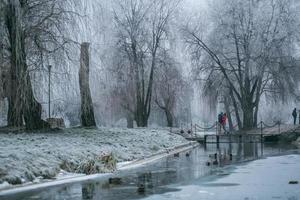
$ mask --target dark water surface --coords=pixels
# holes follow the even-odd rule
[[[105,178],[99,178],[92,180],[51,187],[7,196],[0,196],[0,199],[13,200],[31,200],[35,199],[72,200],[105,200],[148,199],[223,199],[213,197],[214,191],[220,191],[227,195],[226,199],[230,198],[230,191],[223,188],[228,188],[241,187],[238,179],[231,182],[211,182],[213,178],[215,180],[236,173],[232,168],[246,162],[276,155],[283,155],[298,154],[298,150],[294,147],[290,145],[266,144],[262,145],[259,143],[223,143],[217,148],[216,144],[210,144],[205,147],[200,146],[187,152],[183,152],[178,155],[171,155],[156,162],[148,165],[115,173],[113,179]],[[210,189],[204,190],[198,189],[200,185]],[[282,199],[280,195],[274,195],[274,199]],[[242,199],[257,199],[244,196]],[[293,199],[298,199],[298,197],[293,196]]]

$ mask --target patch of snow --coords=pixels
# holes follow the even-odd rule
[[[11,186],[8,182],[4,181],[6,182],[0,183],[0,190],[9,188]]]
[[[293,144],[294,144],[299,147],[300,147],[300,137],[298,137],[296,141],[293,142]]]
[[[52,133],[34,133],[12,134],[1,134],[0,147],[0,183],[6,181],[12,184],[20,184],[28,182],[33,182],[37,181],[37,176],[40,179],[46,179],[61,178],[65,176],[72,176],[75,174],[62,174],[61,167],[64,162],[71,163],[78,165],[87,160],[92,160],[97,158],[105,152],[112,152],[118,162],[126,162],[148,157],[157,153],[165,151],[188,142],[183,137],[176,134],[170,133],[168,129],[154,129],[138,128],[134,129],[118,128],[104,128],[94,129],[75,128],[71,129],[65,129],[64,131]]]

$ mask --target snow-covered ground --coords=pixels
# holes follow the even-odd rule
[[[0,184],[5,185],[7,181],[12,184],[16,184],[32,182],[42,179],[47,179],[55,177],[62,172],[61,168],[66,168],[74,172],[80,172],[80,167],[84,165],[90,164],[90,161],[101,160],[101,157],[110,153],[116,158],[117,162],[129,161],[146,157],[181,145],[188,142],[181,136],[169,132],[169,130],[152,129],[125,129],[117,128],[109,129],[101,128],[96,130],[90,129],[75,128],[73,129],[67,129],[61,132],[41,133],[5,134],[0,134]],[[107,172],[106,169],[96,169],[100,172]]]

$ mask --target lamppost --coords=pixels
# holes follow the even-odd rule
[[[48,117],[50,120],[51,116],[51,70],[52,66],[50,64],[48,67],[48,74],[49,72],[48,76],[49,80],[48,81]]]

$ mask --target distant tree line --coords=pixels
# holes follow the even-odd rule
[[[182,62],[175,51],[180,43],[182,50],[189,50],[186,54],[190,57],[193,81],[200,81],[202,88],[201,92],[215,108],[220,97],[228,115],[230,129],[236,123],[240,129],[250,129],[257,126],[261,99],[266,98],[286,101],[290,98],[299,99],[300,68],[296,53],[298,49],[300,24],[297,1],[280,0],[218,0],[214,1],[204,24],[204,19],[191,20],[186,24],[176,21],[185,0],[115,0],[109,1],[111,8],[111,25],[110,45],[105,47],[106,55],[105,69],[109,80],[109,93],[106,98],[109,109],[119,118],[126,118],[127,127],[148,127],[152,110],[159,109],[169,127],[180,126],[180,122],[191,123],[191,105],[193,93],[192,84],[187,75],[186,64]],[[0,8],[0,100],[6,98],[8,102],[7,126],[18,127],[25,125],[28,130],[45,128],[49,127],[48,122],[42,119],[42,106],[35,96],[32,72],[38,69],[47,69],[48,61],[55,58],[66,61],[70,54],[76,54],[80,51],[79,85],[81,105],[80,109],[74,109],[74,112],[80,112],[80,121],[83,126],[95,126],[96,122],[89,82],[90,72],[90,54],[89,49],[95,41],[74,41],[70,39],[69,24],[74,24],[79,33],[82,21],[77,18],[86,18],[71,9],[73,4],[83,9],[82,2],[65,0],[1,0]],[[103,27],[92,27],[101,32]],[[74,115],[68,107],[68,115]],[[100,4],[98,13],[102,10]]]

